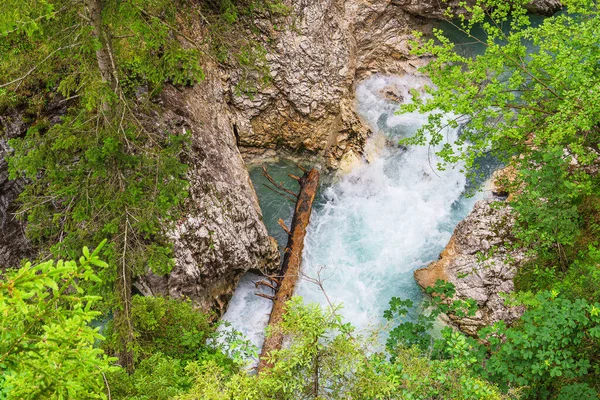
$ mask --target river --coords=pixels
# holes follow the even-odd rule
[[[356,90],[356,111],[375,133],[367,142],[367,157],[344,176],[326,176],[317,196],[306,239],[302,266],[304,274],[312,278],[321,277],[327,295],[333,303],[344,304],[340,314],[360,330],[377,328],[384,322],[383,315],[391,296],[410,298],[418,304],[423,298],[422,290],[415,283],[412,272],[435,260],[448,242],[455,227],[471,210],[475,201],[488,195],[484,190],[471,197],[466,196],[468,183],[459,165],[441,172],[436,169],[435,151],[425,146],[403,147],[397,145],[398,139],[414,133],[426,120],[426,115],[414,114],[395,115],[399,105],[383,94],[391,89],[405,101],[410,100],[409,89],[420,89],[428,83],[427,78],[412,75],[398,76],[374,75],[358,84]],[[257,347],[261,347],[272,301],[254,295],[259,291],[270,294],[266,288],[256,290],[254,282],[261,279],[256,275],[248,273],[240,283],[223,318],[249,338]],[[259,168],[252,168],[250,172],[260,201],[268,231],[278,240],[282,249],[288,237],[276,221],[282,217],[289,226],[294,204],[264,187],[266,182]],[[317,285],[304,279],[299,282],[296,293],[307,301],[327,305],[326,298]],[[285,176],[289,173],[300,174],[292,162],[283,161],[268,166],[269,171],[277,181],[284,182],[293,190],[297,185]],[[469,39],[446,24],[441,25],[456,44],[467,43]],[[480,167],[487,177],[498,166],[493,160],[482,160]],[[461,46],[459,51],[465,55],[481,52],[480,46]],[[449,141],[456,140],[459,131],[448,129],[446,135]],[[536,17],[534,23],[542,20]]]

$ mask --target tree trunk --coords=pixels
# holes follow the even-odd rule
[[[119,363],[129,373],[134,372],[134,363],[132,346],[135,338],[133,327],[131,305],[133,273],[126,260],[127,248],[128,220],[124,227],[124,237],[122,257],[120,265],[117,265],[115,288],[116,297],[118,303],[114,310],[114,325],[118,338],[119,348],[117,352]],[[96,51],[96,58],[102,81],[109,84],[112,90],[118,90],[118,79],[111,44],[110,36],[102,20],[103,4],[102,0],[87,0],[87,9],[93,36],[100,42],[100,46]],[[103,111],[109,111],[110,105],[105,101],[102,105]]]
[[[111,52],[110,40],[104,28],[102,17],[102,0],[88,0],[88,12],[92,29],[92,33],[95,38],[97,38],[101,45],[96,51],[96,57],[103,83],[107,82],[113,90],[116,86],[116,77],[114,73],[115,66],[113,64],[113,58]]]
[[[114,324],[120,346],[118,353],[119,364],[130,374],[134,372],[133,343],[135,339],[134,334],[131,305],[132,307],[132,285],[133,271],[126,261],[128,241],[128,226],[129,222],[126,218],[124,229],[124,235],[123,250],[120,265],[117,266],[117,279],[115,283],[115,290],[118,302],[117,309],[114,314]]]
[[[304,245],[304,240],[312,209],[312,205],[318,188],[319,174],[317,170],[312,169],[298,180],[300,184],[300,190],[297,201],[283,261],[280,272],[281,282],[277,287],[272,311],[267,325],[273,326],[281,323],[286,302],[293,296],[300,270]],[[265,358],[271,351],[280,349],[283,341],[283,335],[274,331],[264,342],[260,357],[258,369],[260,371],[271,366]]]

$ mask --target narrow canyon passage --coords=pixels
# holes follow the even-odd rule
[[[427,82],[425,78],[408,75],[402,77],[375,75],[357,85],[357,112],[371,127],[374,133],[367,145],[365,159],[352,166],[351,170],[330,179],[331,183],[322,185],[306,238],[302,273],[310,278],[321,277],[326,294],[334,304],[343,304],[342,315],[359,329],[373,328],[383,322],[383,313],[392,295],[410,298],[418,303],[423,296],[413,279],[413,271],[436,259],[448,241],[456,224],[468,214],[477,198],[485,197],[485,191],[470,199],[465,196],[467,181],[459,166],[442,171],[437,171],[434,150],[417,146],[406,148],[397,144],[400,138],[410,136],[426,121],[426,116],[418,114],[395,115],[400,102],[410,99],[409,89],[421,90]],[[249,273],[241,282],[224,317],[235,329],[239,330],[257,346],[261,346],[271,304],[270,300],[256,296],[254,283],[259,277]],[[285,234],[276,222],[278,218],[291,219],[292,204],[264,187],[259,173],[253,172],[253,177],[269,232],[285,245]],[[324,294],[310,279],[302,279],[296,292],[307,301],[328,304]],[[293,164],[284,162],[268,167],[277,180],[284,180],[287,173],[296,173]],[[446,133],[450,141],[456,140],[458,132],[449,128]]]

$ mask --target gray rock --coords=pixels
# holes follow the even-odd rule
[[[32,248],[24,233],[24,223],[16,219],[15,213],[17,210],[17,205],[15,201],[23,189],[24,182],[20,179],[16,180],[9,180],[8,164],[5,158],[11,151],[9,146],[7,140],[24,134],[26,130],[26,125],[19,114],[11,114],[13,115],[0,117],[0,124],[4,131],[5,136],[0,139],[0,270],[11,267],[18,267],[21,259],[29,257],[32,253]]]
[[[541,15],[550,16],[558,11],[563,8],[563,6],[560,0],[533,0],[524,7],[528,10],[533,13]]]
[[[13,151],[8,144],[8,140],[24,136],[30,125],[30,119],[25,110],[12,108],[5,111],[0,117],[0,270],[12,267],[18,267],[21,259],[34,257],[37,253],[25,235],[25,223],[16,219],[18,207],[16,200],[22,191],[26,183],[23,179],[10,180],[6,158]],[[42,114],[48,116],[50,125],[58,123],[67,111],[67,103],[59,96],[51,96],[48,100],[46,107],[42,110]]]
[[[242,153],[246,159],[255,159],[274,149],[319,156],[328,167],[336,168],[343,157],[360,157],[366,139],[370,133],[368,127],[360,121],[355,111],[354,89],[357,81],[374,72],[402,74],[415,71],[421,62],[409,54],[408,42],[414,29],[429,28],[425,22],[392,5],[390,1],[332,0],[309,1],[301,0],[290,0],[291,16],[278,26],[288,26],[282,31],[273,30],[270,21],[258,21],[259,25],[273,34],[268,38],[264,38],[264,45],[268,52],[267,61],[273,77],[272,85],[261,90],[251,98],[236,93],[235,89],[243,74],[232,72],[230,82],[232,112],[235,117]]]
[[[511,208],[504,203],[499,203],[493,200],[477,201],[470,215],[458,224],[447,246],[440,256],[439,260],[432,263],[426,268],[415,271],[414,275],[418,284],[423,287],[433,286],[438,278],[455,284],[457,299],[475,299],[479,309],[475,316],[462,318],[454,315],[448,317],[464,332],[474,336],[480,328],[503,320],[510,324],[522,315],[524,308],[506,306],[500,294],[514,291],[513,279],[519,266],[526,260],[525,251],[521,249],[516,250],[510,249],[514,239],[511,235],[511,229],[514,223]]]
[[[222,82],[215,68],[207,71],[207,79],[194,87],[181,90],[167,86],[162,95],[165,112],[157,119],[161,130],[189,130],[192,135],[192,144],[188,159],[189,166],[190,196],[186,202],[186,216],[178,222],[171,234],[177,264],[168,276],[157,276],[151,273],[138,279],[134,285],[145,295],[168,295],[172,297],[189,297],[199,308],[223,313],[240,277],[250,269],[270,272],[279,265],[279,255],[275,240],[269,236],[263,223],[258,201],[243,161],[237,147],[232,124],[224,98]]]
[[[461,1],[457,0],[391,0],[391,3],[399,7],[406,12],[428,18],[437,18],[442,19],[446,18],[446,10],[449,9],[452,14],[462,14],[467,11],[460,5]],[[529,11],[541,15],[551,15],[558,11],[563,7],[560,0],[532,0],[524,7]],[[475,4],[474,0],[468,0],[467,4]]]
[[[461,1],[459,0],[412,0],[391,0],[392,4],[411,14],[429,18],[444,18],[446,10],[449,9],[454,14],[458,14],[465,13],[465,9],[460,6]]]

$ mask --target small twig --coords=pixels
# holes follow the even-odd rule
[[[291,235],[291,233],[290,229],[286,226],[284,221],[280,218],[278,221],[278,223],[282,228],[288,235]]]
[[[282,196],[291,202],[295,204],[296,202],[296,200],[291,198],[285,193],[283,193],[268,185],[263,183],[263,186],[276,193],[281,196]]]
[[[255,295],[268,299],[272,301],[275,301],[275,296],[268,295],[261,293],[255,293]]]
[[[277,188],[280,190],[285,192],[296,198],[298,197],[298,194],[288,189],[287,189],[273,179],[267,171],[265,166],[263,164],[262,168],[263,170],[263,174],[267,179],[267,180]]]
[[[276,285],[280,285],[282,277],[281,276],[277,276],[269,275],[268,277],[271,281],[275,282]]]
[[[71,96],[60,101],[59,104],[72,100],[81,96],[82,95],[73,95],[75,96]]]
[[[255,282],[255,288],[257,288],[261,285],[266,286],[276,291],[277,289],[274,285],[265,280],[262,280]]]
[[[106,387],[107,389],[108,400],[112,400],[110,388],[108,382],[104,373],[103,371],[102,373],[103,379]]]

